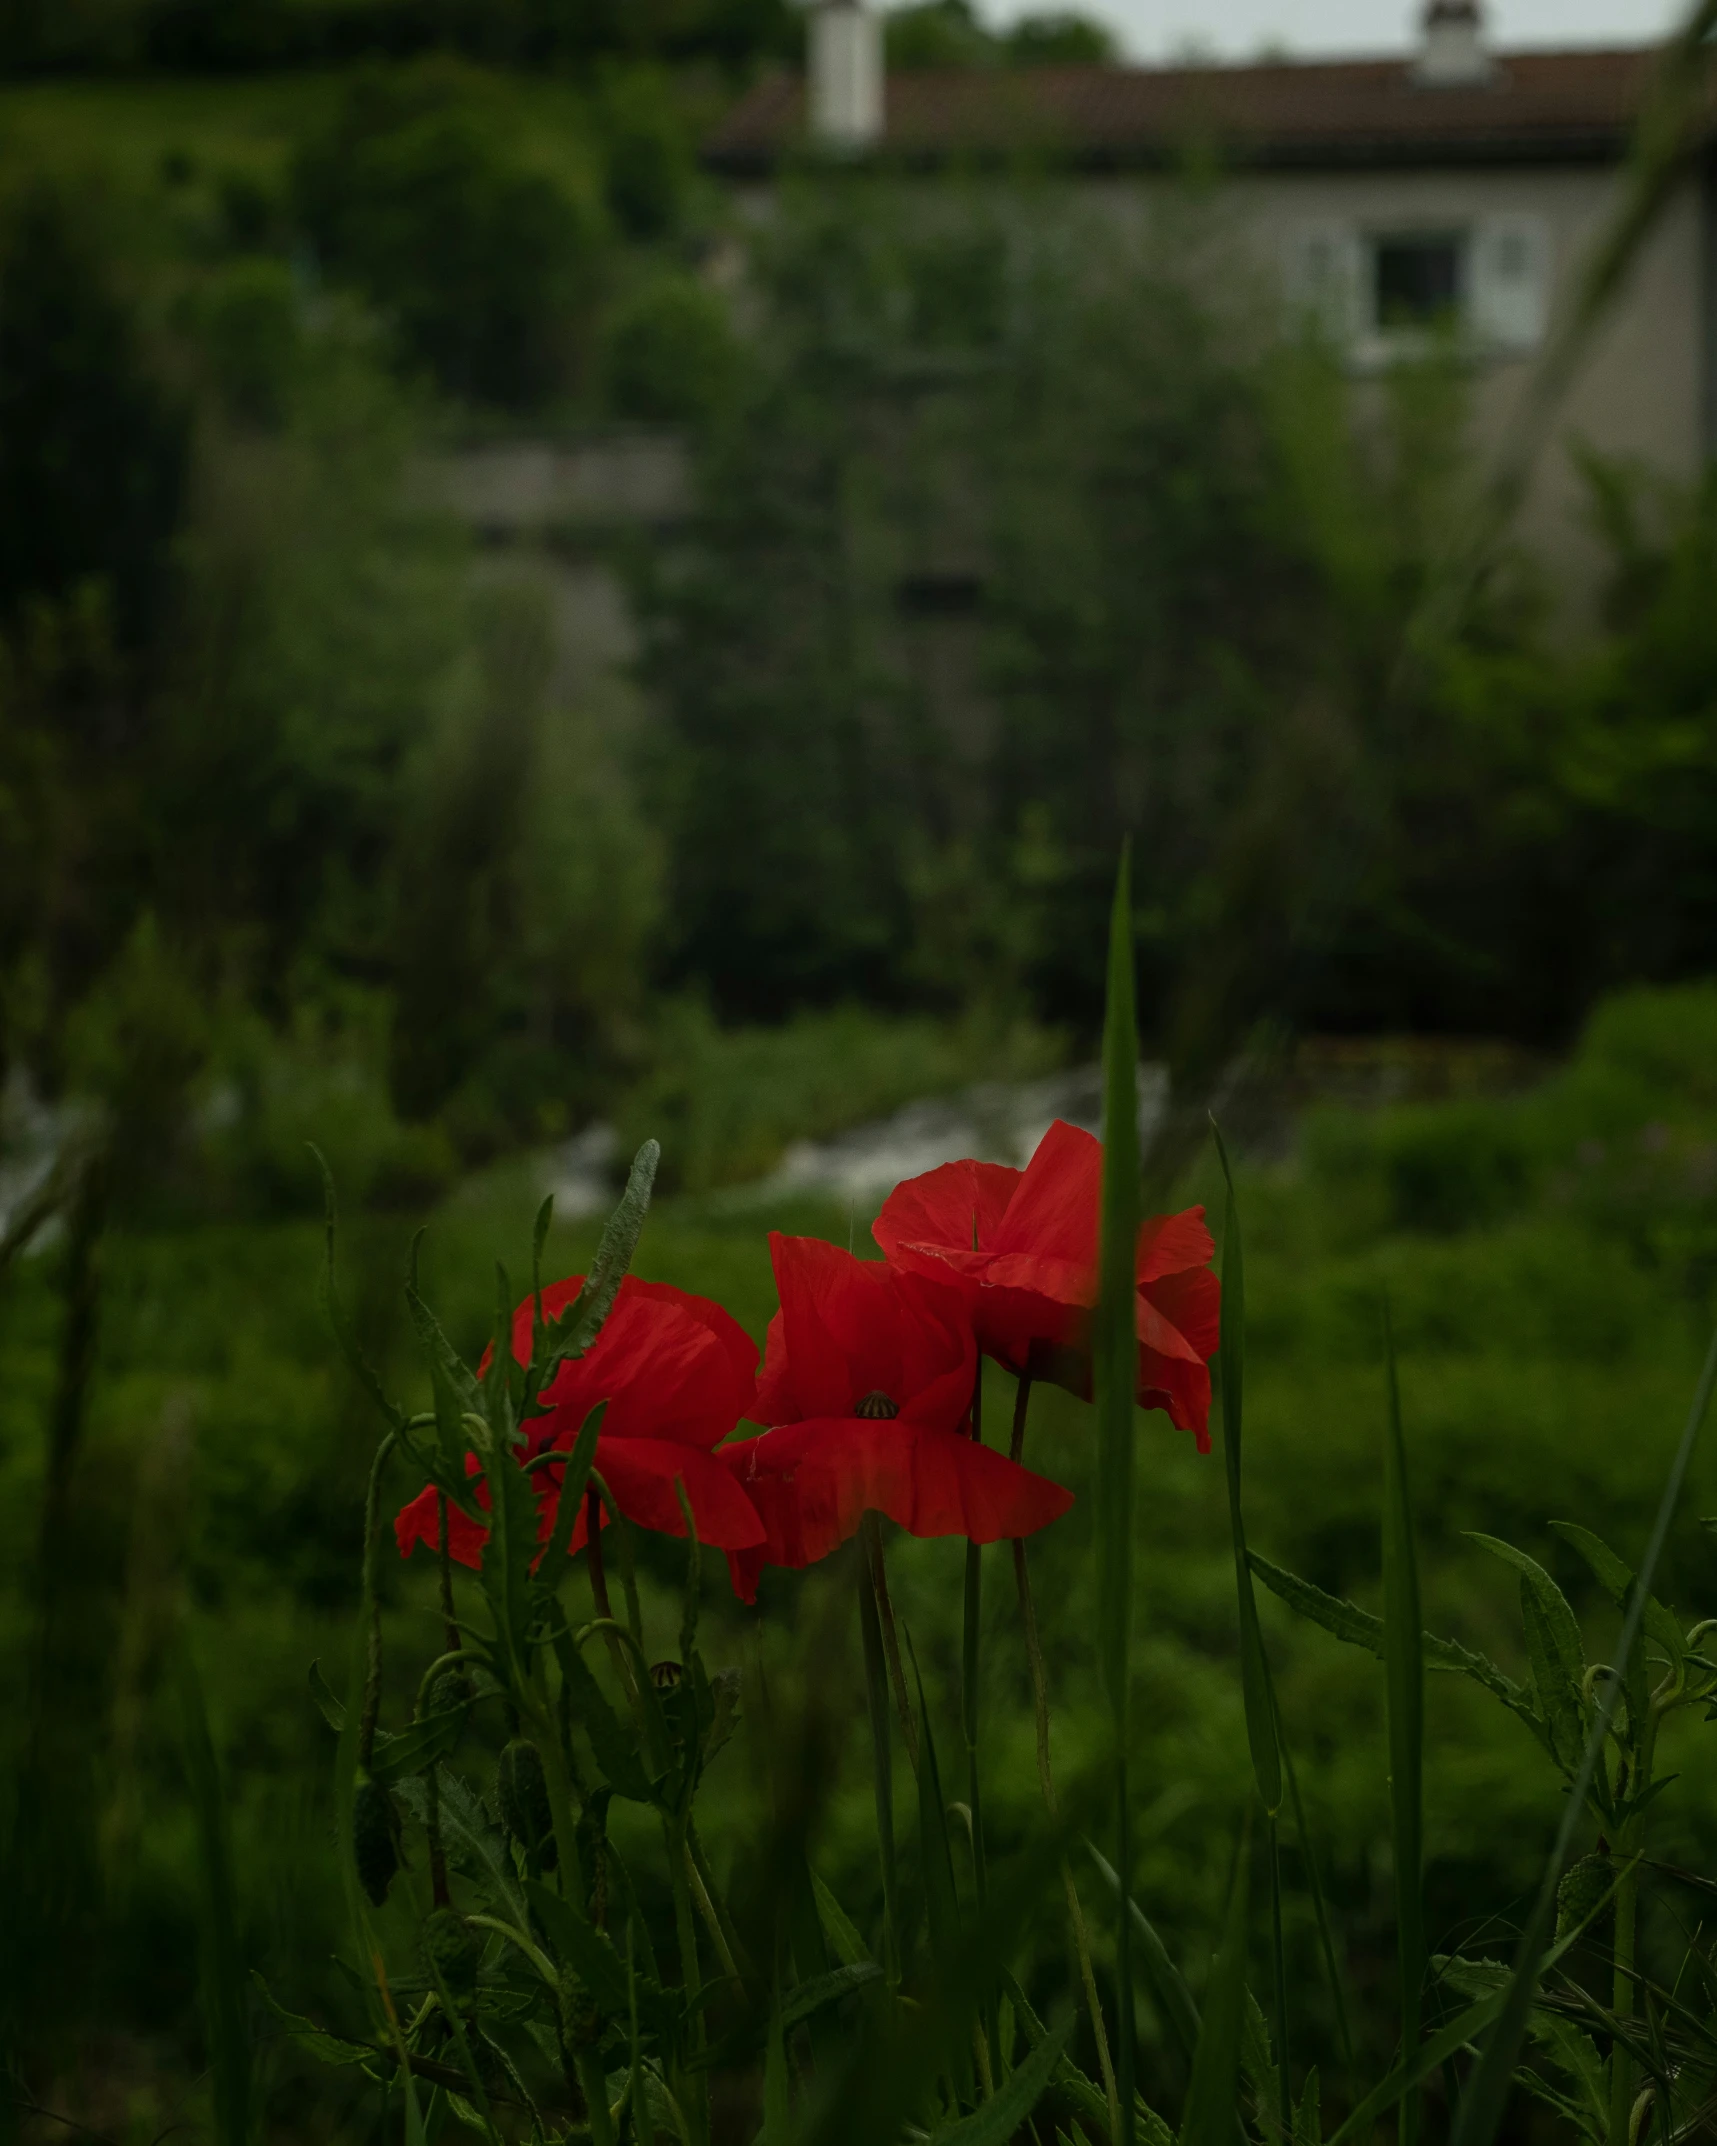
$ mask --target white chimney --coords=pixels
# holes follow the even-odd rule
[[[1427,0],[1422,17],[1423,43],[1413,71],[1418,82],[1430,87],[1456,87],[1479,85],[1491,79],[1495,64],[1484,47],[1482,15],[1478,0]]]
[[[884,133],[884,85],[883,24],[864,0],[818,0],[809,17],[809,125],[814,142],[833,149],[855,151],[877,143]]]

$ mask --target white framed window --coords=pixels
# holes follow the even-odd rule
[[[1378,225],[1324,221],[1297,226],[1288,237],[1283,276],[1291,314],[1299,321],[1312,320],[1356,362],[1367,368],[1422,349],[1437,334],[1453,334],[1477,355],[1528,352],[1543,340],[1549,309],[1552,249],[1544,219],[1525,214],[1501,214],[1460,222]]]

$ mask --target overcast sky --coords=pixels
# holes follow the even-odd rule
[[[1412,43],[1419,10],[1417,0],[1076,0],[1081,10],[1110,21],[1121,35],[1128,57],[1152,62],[1182,55],[1191,45],[1224,59],[1244,59],[1271,47],[1296,55],[1398,51]],[[1491,0],[1488,15],[1490,39],[1501,46],[1638,43],[1661,35],[1677,9],[1663,0]],[[999,22],[1024,12],[1045,12],[1056,0],[978,0],[985,13]]]

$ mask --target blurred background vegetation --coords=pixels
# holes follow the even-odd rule
[[[1028,1079],[1088,1054],[1100,1008],[1102,921],[1120,837],[1133,834],[1147,1045],[1199,1103],[1244,1042],[1270,1071],[1245,1106],[1257,1414],[1250,1466],[1254,1540],[1325,1586],[1366,1596],[1376,1573],[1377,1289],[1392,1292],[1425,1522],[1432,1625],[1514,1659],[1510,1596],[1459,1536],[1474,1525],[1532,1545],[1587,1607],[1544,1521],[1638,1532],[1717,1290],[1717,688],[1717,490],[1681,495],[1594,461],[1590,509],[1611,563],[1602,617],[1571,637],[1530,558],[1503,549],[1459,605],[1445,601],[1479,486],[1453,354],[1403,367],[1358,427],[1327,352],[1255,333],[1262,294],[1189,288],[1182,236],[1221,230],[1221,188],[1197,171],[1153,238],[1092,231],[1051,168],[914,183],[803,169],[761,218],[699,174],[696,141],[740,81],[798,50],[787,0],[6,0],[0,40],[0,1165],[102,1116],[113,1143],[99,1198],[0,1274],[0,1757],[7,1782],[3,2033],[23,2098],[141,2146],[200,2110],[187,1811],[159,1667],[185,1627],[209,1681],[236,1802],[246,1944],[287,2003],[338,2015],[327,1743],[304,1668],[343,1658],[371,1434],[315,1315],[317,1141],[342,1187],[361,1323],[406,1380],[396,1285],[415,1223],[458,1340],[478,1347],[496,1251],[519,1263],[547,1147],[603,1119],[667,1149],[640,1271],[721,1297],[759,1337],[769,1313],[766,1226],[809,1228],[864,1246],[867,1212],[756,1190],[788,1146],[984,1080]],[[1196,1981],[1246,1779],[1216,1466],[1150,1422],[1139,1727],[1144,1889]],[[1283,1688],[1363,2010],[1389,1973],[1379,1686],[1365,1664],[1283,1626]],[[1526,1884],[1555,1808],[1535,1755],[1479,1697],[1433,1692],[1432,1940]],[[678,490],[657,519],[498,543],[441,480],[462,454],[665,442]],[[1102,58],[1102,32],[1062,14],[991,35],[959,0],[930,0],[890,22],[898,66]],[[1098,1735],[1083,1641],[1088,1519],[1078,1510],[1042,1552],[1068,1771]],[[1030,1823],[1026,1686],[995,1587],[995,1825]],[[279,2048],[271,2120],[284,2134],[368,2136],[375,2109]],[[931,1544],[906,1550],[901,1590],[940,1691],[952,1689],[952,1565]],[[562,567],[622,591],[632,639],[606,669],[568,661]],[[827,1816],[827,1874],[869,1898],[860,1768]],[[1043,1396],[1036,1457],[1082,1489],[1092,1458],[1080,1411]],[[389,1572],[390,1618],[412,1644],[428,1601],[413,1574]],[[1706,1566],[1684,1533],[1668,1596],[1696,1612]],[[582,1220],[551,1240],[562,1269],[594,1241]],[[771,1637],[725,1611],[729,1657]]]

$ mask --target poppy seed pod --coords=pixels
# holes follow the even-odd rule
[[[352,1816],[354,1860],[361,1885],[371,1904],[379,1908],[384,1903],[393,1877],[400,1866],[399,1844],[400,1824],[398,1810],[388,1789],[367,1774],[360,1774],[354,1790]]]
[[[430,1714],[448,1711],[471,1702],[476,1696],[475,1686],[469,1676],[459,1669],[450,1669],[442,1672],[431,1687],[428,1710]]]
[[[421,1928],[420,1941],[422,1955],[432,1981],[441,1983],[455,2003],[464,2004],[475,1994],[482,1942],[463,1917],[449,1905],[433,1909]]]
[[[589,2048],[599,2040],[602,2032],[602,2023],[598,2008],[574,1970],[569,1966],[562,1966],[559,1977],[558,1994],[561,2038],[566,2047],[573,2050]]]
[[[1613,1866],[1608,1855],[1594,1853],[1583,1857],[1568,1869],[1559,1885],[1556,1936],[1558,1942],[1596,1915],[1614,1880]]]
[[[550,1806],[542,1757],[536,1744],[525,1738],[514,1738],[500,1752],[496,1775],[496,1806],[504,1828],[523,1849],[537,1851],[543,1870],[553,1870],[557,1859]]]

